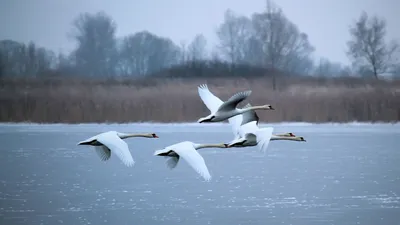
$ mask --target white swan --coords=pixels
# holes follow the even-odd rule
[[[232,126],[234,135],[235,136],[234,140],[229,143],[227,147],[237,147],[258,146],[261,151],[265,152],[268,146],[270,141],[279,140],[304,141],[307,141],[302,137],[296,137],[293,133],[279,134],[272,134],[273,130],[273,127],[259,128],[258,126],[259,118],[255,111],[249,111],[240,115],[233,117],[230,122]],[[244,108],[252,107],[248,103]]]
[[[134,161],[128,147],[127,143],[122,140],[123,139],[131,137],[159,138],[155,133],[149,134],[134,134],[122,133],[114,131],[109,131],[107,132],[101,133],[78,143],[78,145],[90,145],[95,147],[95,151],[102,161],[106,161],[110,159],[112,151],[126,166],[130,167],[134,165]]]
[[[237,105],[248,97],[251,93],[251,91],[246,91],[237,93],[230,98],[224,102],[209,91],[207,84],[203,84],[198,87],[198,92],[201,99],[206,106],[210,111],[210,115],[203,117],[198,120],[199,123],[208,122],[220,122],[235,116],[251,110],[257,110],[261,109],[268,110],[273,110],[271,105],[254,106],[244,109],[240,109],[236,108]]]
[[[298,141],[302,141],[306,142],[305,138],[304,137],[285,134],[278,134],[276,135],[272,134],[273,129],[272,127],[253,129],[256,127],[252,127],[251,130],[249,130],[242,136],[236,139],[235,139],[228,144],[228,147],[239,147],[258,146],[264,153],[268,147],[269,141],[281,140]]]
[[[197,144],[189,141],[185,141],[172,145],[168,146],[163,149],[155,151],[153,155],[159,156],[163,156],[168,157],[166,164],[168,168],[172,169],[176,167],[181,156],[188,164],[207,181],[211,180],[211,176],[203,158],[197,151],[198,149],[205,148],[227,148],[227,144]]]

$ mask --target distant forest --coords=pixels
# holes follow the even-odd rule
[[[68,54],[58,54],[48,49],[38,46],[34,43],[21,43],[11,40],[0,40],[0,77],[55,77],[116,78],[122,77],[135,78],[160,77],[158,76],[175,77],[258,76],[268,74],[285,74],[290,75],[335,77],[342,76],[369,76],[378,78],[380,74],[389,74],[400,77],[399,45],[397,41],[386,41],[386,23],[383,18],[376,16],[369,16],[364,11],[349,29],[352,38],[347,42],[350,65],[342,65],[323,58],[315,60],[312,56],[316,48],[309,41],[307,34],[299,30],[295,23],[289,20],[281,9],[272,2],[267,1],[265,9],[248,17],[239,15],[228,9],[225,13],[223,23],[218,26],[217,33],[219,42],[211,52],[206,50],[207,41],[202,34],[198,34],[190,43],[175,43],[166,37],[158,36],[148,31],[142,31],[123,37],[116,37],[117,25],[110,16],[103,12],[91,13],[83,13],[73,20],[71,25],[73,29],[73,38],[76,43],[76,48]]]

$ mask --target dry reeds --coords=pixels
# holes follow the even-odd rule
[[[241,106],[249,102],[253,105],[264,104],[274,105],[275,111],[259,111],[258,114],[263,122],[297,121],[312,122],[382,121],[398,121],[400,117],[400,83],[370,80],[348,79],[343,80],[283,78],[278,80],[278,90],[273,92],[269,78],[246,79],[242,78],[226,79],[174,79],[120,80],[105,80],[99,81],[75,79],[54,79],[42,80],[38,79],[22,80],[1,80],[0,85],[0,122],[9,122],[73,123],[92,122],[141,122],[145,121],[160,122],[191,122],[210,113],[200,99],[197,92],[197,86],[202,83],[207,83],[211,91],[224,101],[236,92],[249,89],[253,90],[252,95]]]

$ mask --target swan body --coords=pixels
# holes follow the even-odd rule
[[[279,140],[304,141],[306,140],[302,137],[296,137],[293,133],[277,134],[272,134],[273,130],[273,127],[259,128],[258,126],[259,118],[254,110],[236,116],[230,119],[230,123],[232,127],[234,135],[234,140],[229,143],[227,147],[239,147],[258,146],[261,151],[265,152],[268,147],[270,141]],[[243,108],[248,108],[252,105],[248,104]]]
[[[102,161],[106,161],[110,159],[112,151],[126,166],[130,167],[134,165],[134,161],[128,147],[127,143],[122,140],[127,138],[134,137],[157,138],[159,137],[155,134],[134,134],[122,133],[114,131],[110,131],[101,133],[78,143],[78,145],[90,145],[95,147],[95,151]]]
[[[206,106],[210,111],[210,115],[203,117],[198,120],[199,123],[210,122],[221,122],[237,115],[247,112],[251,110],[273,110],[272,105],[253,106],[246,108],[240,109],[236,108],[237,105],[248,97],[249,97],[251,93],[250,89],[249,91],[239,92],[234,95],[224,102],[209,91],[207,84],[203,84],[198,87],[198,92],[201,99]]]
[[[181,157],[199,174],[207,181],[211,181],[211,176],[203,158],[197,151],[198,149],[207,148],[227,148],[227,144],[197,144],[189,141],[186,141],[168,146],[163,149],[154,151],[154,156],[163,156],[168,158],[166,164],[169,169],[174,169],[177,165],[179,161],[180,157]]]

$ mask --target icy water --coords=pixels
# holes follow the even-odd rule
[[[372,225],[400,225],[400,125],[332,125],[286,124],[274,126],[275,133],[292,132],[299,136],[304,136],[307,142],[272,141],[269,146],[270,153],[263,155],[256,147],[224,149],[202,149],[198,151],[204,158],[212,176],[211,182],[205,182],[183,159],[173,171],[166,168],[164,158],[153,156],[154,151],[168,145],[187,140],[199,143],[218,143],[230,141],[232,137],[229,125],[154,125],[150,124],[108,125],[15,125],[1,124],[0,129],[1,152],[0,157],[0,224],[9,225],[23,224],[30,225],[42,224],[51,225],[60,224],[77,225],[81,224],[140,225],[162,224],[167,225],[183,224],[188,225],[284,224],[303,225],[328,224],[347,225],[353,224]],[[161,137],[157,139],[131,138],[126,139],[136,163],[132,168],[125,167],[114,154],[108,162],[101,162],[91,146],[76,146],[76,143],[100,132],[114,130],[125,132],[155,132]]]

